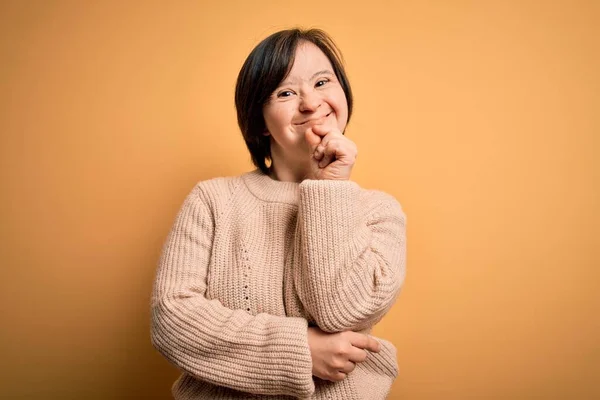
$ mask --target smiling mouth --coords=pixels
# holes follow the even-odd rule
[[[316,118],[310,119],[300,123],[294,125],[301,126],[305,125],[311,122],[316,122],[328,117],[334,111],[330,111],[329,113],[323,116]]]

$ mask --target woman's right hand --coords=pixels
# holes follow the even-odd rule
[[[354,370],[356,363],[365,361],[368,355],[367,350],[376,353],[380,352],[380,344],[373,338],[367,335],[350,331],[346,331],[338,333],[327,333],[316,327],[308,327],[308,342],[311,354],[313,367],[312,370],[313,375],[325,380],[334,381],[340,381],[346,378],[348,374]]]

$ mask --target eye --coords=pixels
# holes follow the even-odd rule
[[[330,81],[327,79],[321,79],[323,80],[319,80],[315,85],[317,87],[323,86],[324,85],[328,82]]]
[[[284,90],[286,91],[279,92],[277,95],[277,97],[281,98],[282,97],[288,97],[294,94],[293,92],[289,90]]]

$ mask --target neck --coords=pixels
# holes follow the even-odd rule
[[[285,182],[293,182],[300,183],[306,178],[307,174],[304,168],[298,167],[294,168],[290,168],[285,166],[280,166],[273,162],[269,169],[269,177],[275,180]]]
[[[288,154],[285,156],[279,154],[278,149],[272,147],[271,158],[272,161],[269,170],[269,175],[272,179],[280,181],[301,183],[309,174],[309,166],[305,159],[307,157],[302,157],[296,154]]]

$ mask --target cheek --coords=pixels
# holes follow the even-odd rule
[[[338,116],[339,124],[343,124],[345,127],[348,117],[348,109],[347,100],[345,94],[341,88],[337,94],[336,92],[335,107],[335,111]]]
[[[289,124],[291,120],[290,113],[288,109],[290,107],[278,106],[279,107],[274,107],[264,111],[263,114],[268,129],[276,129],[280,128]]]
[[[345,94],[342,88],[340,87],[339,87],[334,94],[334,103],[338,113],[345,114],[347,114],[347,102]]]

